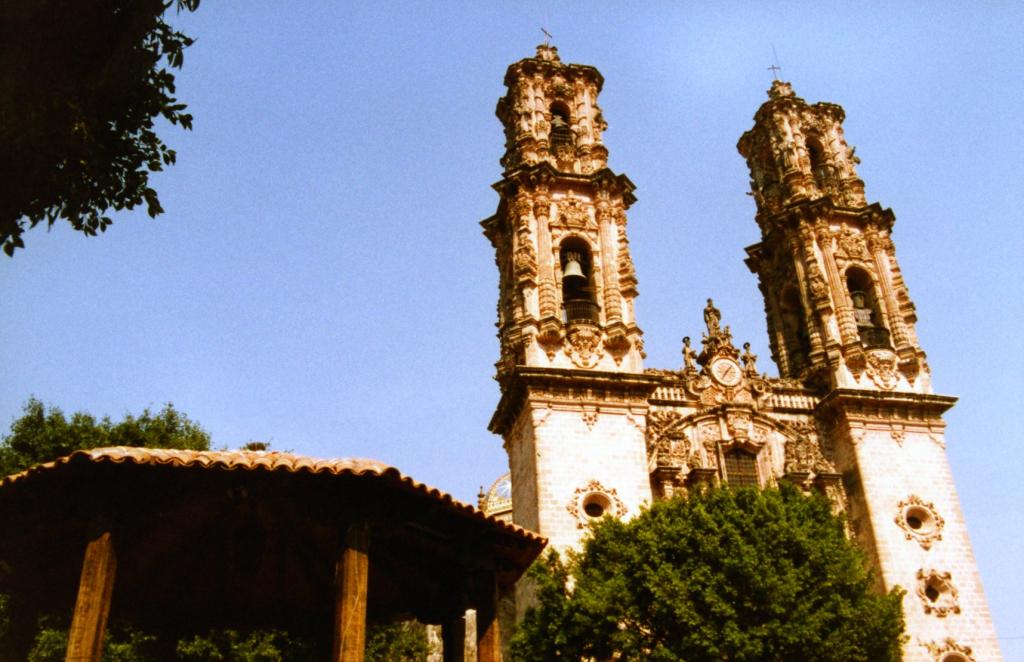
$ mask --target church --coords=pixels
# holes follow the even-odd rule
[[[844,110],[831,102],[807,103],[785,82],[776,79],[737,146],[748,166],[761,242],[746,248],[746,262],[762,293],[771,352],[779,377],[768,376],[743,339],[734,339],[726,316],[708,299],[701,333],[684,339],[679,368],[645,367],[643,333],[633,307],[639,288],[629,246],[627,212],[635,199],[631,179],[610,169],[601,133],[608,127],[597,100],[605,80],[592,66],[563,63],[554,45],[509,66],[496,112],[506,137],[496,213],[481,223],[495,251],[499,277],[497,378],[502,393],[489,427],[502,438],[511,471],[480,496],[483,510],[544,535],[558,550],[577,546],[593,517],[633,517],[645,503],[716,484],[770,486],[786,481],[825,494],[847,519],[849,533],[873,563],[880,590],[903,587],[907,638],[903,659],[914,662],[977,662],[1002,660],[945,451],[943,415],[956,400],[933,392],[927,358],[915,332],[916,314],[890,238],[894,212],[868,200],[856,169],[859,160],[843,135]]]

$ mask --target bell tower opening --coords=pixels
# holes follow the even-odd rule
[[[846,285],[852,304],[858,334],[863,345],[868,348],[891,348],[890,335],[889,330],[883,326],[881,313],[875,291],[875,286],[869,274],[863,270],[856,267],[850,267],[846,273]]]
[[[561,102],[553,102],[550,107],[551,121],[551,128],[549,136],[549,142],[552,148],[556,148],[566,146],[572,146],[574,142],[569,111],[567,107]]]
[[[809,137],[806,141],[806,146],[812,174],[816,185],[820,191],[825,192],[830,188],[833,182],[833,175],[831,167],[826,160],[823,147],[816,137]]]
[[[576,237],[571,237],[563,241],[560,248],[560,262],[562,273],[562,297],[565,322],[571,324],[575,322],[584,322],[599,324],[599,308],[594,299],[592,260],[591,254],[586,242]]]
[[[789,360],[790,373],[794,374],[808,365],[811,348],[807,326],[807,321],[799,294],[795,287],[787,287],[782,293],[780,300],[780,310],[784,336],[786,353]]]

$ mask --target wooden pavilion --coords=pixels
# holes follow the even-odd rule
[[[214,627],[270,627],[316,633],[332,661],[363,661],[366,625],[411,618],[442,626],[445,661],[463,660],[464,611],[477,609],[478,660],[492,662],[501,659],[496,603],[538,555],[547,541],[531,532],[490,517],[379,462],[356,459],[321,460],[284,453],[248,451],[184,451],[119,447],[82,451],[0,480],[0,520],[16,535],[0,540],[0,589],[17,597],[11,631],[31,633],[36,615],[74,609],[67,660],[99,662],[107,621],[113,615],[145,631],[175,637]]]

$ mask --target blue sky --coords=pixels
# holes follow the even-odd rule
[[[652,367],[678,368],[681,337],[699,334],[704,300],[713,296],[738,342],[748,341],[771,372],[762,305],[742,249],[758,240],[746,166],[734,147],[770,85],[773,45],[787,79],[805,100],[837,102],[847,110],[846,137],[857,149],[869,199],[895,210],[897,255],[919,315],[918,329],[939,392],[962,398],[948,416],[948,453],[1000,636],[1024,637],[1021,609],[1021,450],[1019,429],[1024,301],[1021,279],[1024,84],[1021,4],[1006,2],[922,10],[909,3],[646,3],[235,3],[210,2],[176,22],[196,40],[179,75],[179,95],[195,116],[194,132],[165,127],[161,135],[179,154],[178,165],[156,178],[166,215],[122,214],[101,238],[89,239],[62,227],[32,230],[15,259],[0,258],[0,423],[14,419],[30,394],[62,408],[118,416],[170,401],[209,430],[218,447],[269,439],[275,448],[320,456],[374,456],[468,501],[506,467],[500,440],[485,430],[499,393],[491,377],[498,351],[494,331],[497,273],[477,222],[494,212],[503,136],[494,112],[507,64],[532,54],[546,24],[564,60],[595,65],[607,79],[600,101],[609,124],[610,165],[636,182],[639,201],[630,211],[630,239],[640,283],[637,312]],[[1007,659],[1024,659],[1024,640],[1003,639]]]

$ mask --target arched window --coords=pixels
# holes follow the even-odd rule
[[[550,109],[552,117],[551,126],[549,137],[550,147],[555,148],[562,146],[570,146],[574,144],[574,137],[571,128],[570,116],[568,110],[563,104],[557,102],[552,104]]]
[[[736,448],[725,453],[725,480],[730,486],[737,487],[749,486],[760,487],[760,482],[757,467],[756,456],[750,452]]]
[[[870,348],[891,348],[889,332],[882,323],[882,316],[875,293],[875,287],[869,274],[863,270],[852,266],[846,273],[846,283],[853,309],[855,321],[862,344]]]
[[[788,287],[782,294],[780,298],[780,307],[782,330],[785,340],[785,347],[791,374],[796,372],[809,363],[810,345],[809,334],[806,318],[799,294],[795,287]]]
[[[594,300],[592,257],[589,247],[584,240],[574,237],[565,240],[560,246],[560,262],[562,270],[562,298],[566,323],[581,322],[599,323],[599,309]]]
[[[811,167],[811,171],[819,190],[824,191],[833,184],[833,172],[825,157],[825,153],[823,148],[816,138],[810,138],[806,141],[806,145]]]

